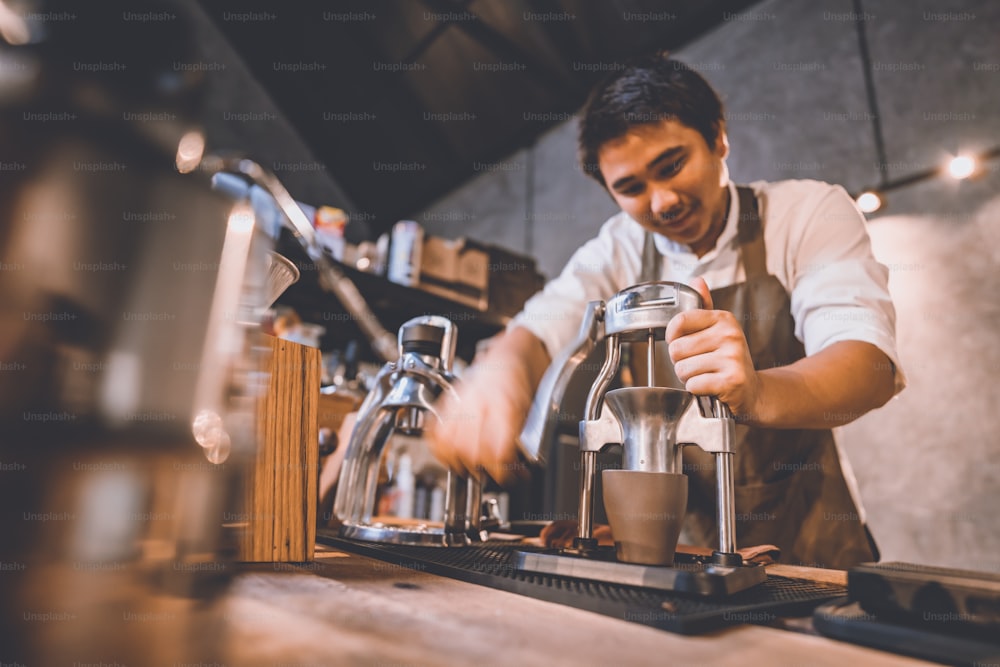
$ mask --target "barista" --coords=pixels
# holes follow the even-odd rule
[[[887,288],[887,269],[873,258],[863,217],[842,187],[814,181],[795,180],[734,185],[725,166],[729,150],[722,105],[716,93],[699,74],[662,53],[641,58],[597,84],[581,114],[578,141],[583,169],[605,187],[622,211],[605,222],[597,236],[577,250],[560,275],[532,297],[507,329],[473,363],[459,387],[460,400],[444,399],[439,422],[430,422],[429,443],[436,456],[457,471],[484,471],[503,484],[519,474],[516,442],[540,379],[553,357],[574,338],[589,300],[606,300],[625,287],[653,279],[688,283],[702,294],[706,308],[681,313],[668,324],[665,344],[678,379],[694,395],[715,395],[730,406],[737,420],[734,466],[738,545],[772,544],[782,548],[781,562],[843,568],[878,558],[854,490],[853,476],[830,431],[886,403],[905,383],[895,352],[894,311]],[[682,542],[711,547],[716,538],[714,470],[711,457],[696,448],[684,448],[690,495]]]

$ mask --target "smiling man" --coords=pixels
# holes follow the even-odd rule
[[[606,300],[624,287],[653,279],[692,284],[704,297],[706,309],[684,312],[669,322],[666,346],[677,380],[695,395],[715,395],[728,404],[738,419],[735,465],[738,545],[773,544],[782,548],[782,562],[839,567],[877,559],[850,473],[830,430],[882,405],[905,385],[895,350],[894,311],[887,289],[887,270],[873,258],[863,217],[842,187],[814,181],[755,182],[743,187],[730,182],[726,161],[729,149],[722,106],[717,94],[698,73],[660,53],[637,60],[599,83],[580,114],[579,149],[584,169],[604,185],[622,211],[604,223],[597,236],[578,249],[560,275],[530,300],[504,333],[473,364],[460,385],[460,401],[446,401],[441,407],[442,421],[431,426],[430,445],[439,458],[457,470],[484,470],[501,483],[518,471],[516,442],[540,379],[551,359],[574,338],[589,300]],[[688,512],[682,541],[711,547],[716,533],[712,459],[696,448],[685,448],[685,470],[690,476]],[[668,384],[674,375],[661,368],[655,384]]]

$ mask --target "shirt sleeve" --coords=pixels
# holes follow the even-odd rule
[[[641,261],[641,240],[636,244],[636,224],[621,214],[612,218],[603,225],[598,235],[579,248],[572,256],[560,274],[526,302],[521,312],[513,318],[508,327],[524,327],[541,340],[549,354],[553,358],[576,337],[589,301],[608,299],[619,290],[636,281]]]
[[[894,366],[896,393],[906,385],[906,379],[900,365],[895,343],[895,311],[888,289],[888,269],[874,258],[863,216],[847,193],[839,186],[830,186],[803,216],[796,216],[802,223],[789,240],[788,264],[791,281],[791,307],[796,329],[795,334],[803,342],[806,354],[811,355],[839,341],[856,340],[871,343],[887,355]]]

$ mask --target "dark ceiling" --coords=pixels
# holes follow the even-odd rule
[[[755,2],[744,0],[705,0],[697,3],[674,0],[381,0],[277,5],[273,2],[200,0],[202,5],[358,210],[366,212],[375,233],[399,219],[412,216],[491,164],[532,143],[543,132],[578,110],[591,84],[623,57],[656,48],[676,49]],[[256,20],[233,20],[246,12],[262,13]],[[290,71],[287,64],[302,64],[302,71]]]

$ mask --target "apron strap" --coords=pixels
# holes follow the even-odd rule
[[[754,278],[762,278],[768,275],[766,267],[766,252],[763,240],[762,223],[760,218],[758,201],[752,189],[745,186],[737,186],[739,205],[738,228],[738,238],[741,246],[740,252],[746,275],[747,280]]]
[[[645,231],[641,265],[639,280],[640,283],[656,281],[660,280],[662,275],[661,266],[662,256],[655,246],[654,236],[651,232]]]

